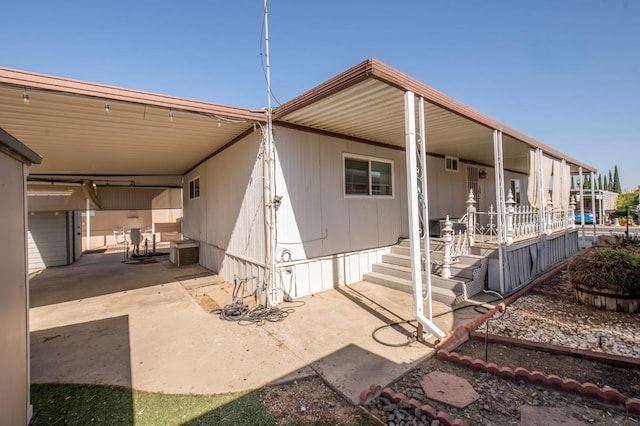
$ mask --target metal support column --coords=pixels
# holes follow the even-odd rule
[[[418,168],[416,143],[415,97],[413,92],[407,91],[404,96],[406,155],[408,217],[410,236],[411,271],[413,290],[413,314],[417,321],[439,340],[446,335],[428,318],[424,316],[424,308],[422,274],[420,245],[419,212]],[[426,250],[426,265],[430,265],[430,253]],[[427,213],[424,219],[428,222],[428,211],[423,208]],[[426,296],[431,301],[431,293]],[[430,270],[424,272],[429,276]],[[428,239],[427,233],[424,239]],[[426,200],[427,194],[424,194]],[[423,335],[418,337],[422,339]]]
[[[581,223],[581,239],[583,247],[585,243],[585,225],[584,218],[585,220],[584,213],[584,179],[583,170],[581,166],[579,166],[580,183],[579,187],[580,201]]]
[[[91,238],[90,233],[91,235],[90,228],[91,230],[90,221],[90,207],[91,207],[89,198],[87,198],[86,201],[86,250],[90,250],[91,248]]]
[[[590,172],[591,186],[591,198],[592,200],[591,207],[593,218],[592,224],[593,226],[593,243],[595,244],[597,240],[596,217],[597,208],[596,207],[596,203],[597,201],[595,195],[595,176],[594,172]]]
[[[540,271],[546,270],[548,266],[548,256],[546,248],[546,237],[547,231],[546,220],[546,197],[548,194],[548,186],[545,190],[544,185],[543,162],[543,153],[541,149],[537,147],[536,152],[536,172],[538,176],[537,182],[538,190],[539,232],[540,243],[542,248],[540,252],[539,261]]]
[[[503,153],[502,148],[502,131],[498,130],[494,130],[493,134],[494,152],[495,181],[496,201],[498,211],[497,218],[497,226],[499,265],[500,293],[505,293],[505,258],[506,230],[505,226],[506,222],[506,205],[504,179]]]
[[[422,212],[423,224],[423,247],[425,255],[425,286],[426,297],[424,302],[426,306],[426,318],[432,322],[432,298],[431,283],[430,240],[428,196],[427,171],[426,140],[425,110],[424,103],[424,98],[420,97],[418,101],[418,108],[419,136],[418,147],[419,151],[420,173],[419,179],[420,183],[418,190],[420,193],[420,207]]]

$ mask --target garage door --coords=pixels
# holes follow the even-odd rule
[[[61,212],[57,214],[53,212],[39,212],[28,215],[28,252],[29,270],[48,267],[65,265],[69,264],[68,257],[68,242],[67,238],[68,230],[67,222],[65,213]]]

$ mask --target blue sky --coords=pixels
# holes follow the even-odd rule
[[[636,0],[412,0],[384,1],[368,0],[271,0],[269,4],[269,25],[272,86],[277,101],[284,102],[368,58],[376,58],[490,116],[595,167],[604,174],[618,165],[623,188],[635,189],[640,183],[640,1]],[[165,2],[161,1],[24,1],[6,2],[0,17],[0,38],[3,42],[1,66],[256,109],[267,105],[261,50],[263,0]]]

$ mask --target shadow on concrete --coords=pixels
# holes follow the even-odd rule
[[[32,275],[30,282],[30,307],[32,308],[133,290],[173,282],[175,279],[173,275],[167,273],[167,268],[179,269],[170,264],[166,256],[158,256],[153,263],[124,263],[122,253],[106,253],[104,254],[91,254],[83,255],[79,261],[71,265],[45,269]],[[161,264],[167,267],[157,267]]]
[[[121,316],[30,332],[31,358],[31,378],[33,383],[54,383],[63,381],[67,383],[104,384],[132,387],[129,322],[128,315]]]

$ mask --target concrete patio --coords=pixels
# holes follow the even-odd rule
[[[158,257],[155,263],[125,264],[121,253],[108,252],[101,254],[86,254],[74,265],[48,269],[32,274],[30,285],[31,379],[33,383],[87,383],[121,385],[143,390],[170,393],[221,393],[250,389],[314,374],[320,375],[329,385],[357,404],[361,391],[373,383],[388,384],[434,353],[433,337],[426,343],[415,342],[399,347],[378,343],[371,334],[383,325],[411,319],[412,295],[366,282],[361,282],[299,299],[292,304],[283,303],[282,309],[293,305],[296,309],[280,322],[268,322],[261,326],[225,321],[207,312],[197,303],[192,294],[206,295],[220,307],[231,302],[232,285],[219,282],[211,272],[197,265],[174,267],[168,260],[168,256]],[[474,308],[457,310],[434,302],[434,322],[446,332],[481,315]],[[388,327],[376,332],[377,339],[388,344],[403,344],[415,327],[405,324],[400,327]]]

